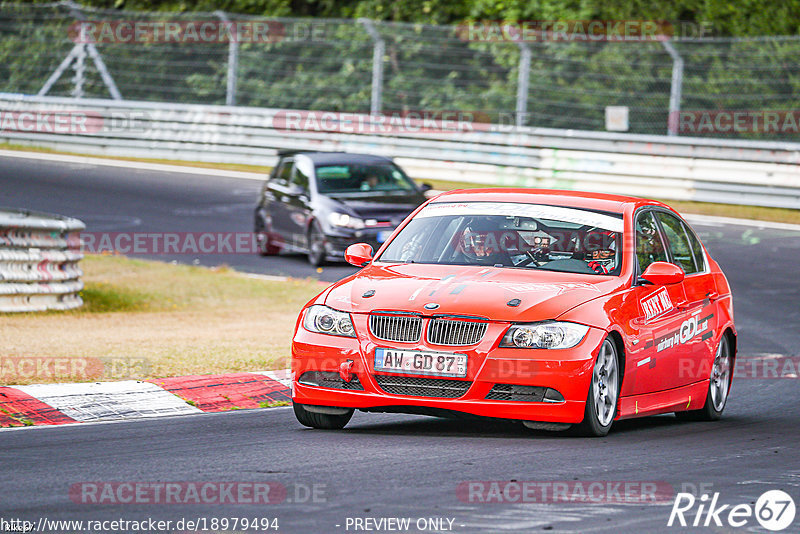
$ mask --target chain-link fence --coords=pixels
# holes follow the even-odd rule
[[[600,41],[537,39],[530,41],[470,39],[463,27],[374,22],[364,20],[268,19],[225,13],[155,13],[89,9],[67,2],[52,4],[0,4],[0,91],[15,93],[369,113],[470,112],[479,120],[529,126],[604,131],[607,106],[627,107],[629,132],[636,133],[790,140],[800,139],[800,37],[734,39],[608,40]]]

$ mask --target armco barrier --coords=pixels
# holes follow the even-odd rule
[[[287,127],[286,110],[224,106],[209,106],[0,94],[0,113],[11,120],[0,120],[0,140],[82,153],[228,163],[274,165],[278,149],[329,150],[372,153],[392,157],[416,179],[445,179],[478,183],[625,193],[649,197],[792,208],[800,208],[800,143],[721,140],[518,127],[469,123],[466,127],[432,130],[415,126],[383,129],[380,117],[330,114],[323,125],[301,120],[302,128]],[[52,128],[47,115],[56,111],[81,114],[84,128],[61,127],[63,134]],[[26,112],[27,122],[16,120]],[[295,112],[300,115],[320,112]]]
[[[83,286],[78,262],[82,257],[79,232],[85,229],[85,225],[77,219],[20,210],[0,210],[0,312],[22,312],[71,309],[83,305],[79,293]]]

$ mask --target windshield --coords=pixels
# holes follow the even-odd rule
[[[350,164],[322,166],[316,168],[318,193],[325,194],[373,193],[398,192],[416,192],[417,188],[410,178],[398,167],[390,162],[374,164]]]
[[[431,203],[418,213],[389,244],[377,260],[385,262],[454,265],[474,265],[545,270],[590,274],[618,275],[621,268],[621,240],[623,225],[622,215],[600,213],[579,209],[530,204],[479,202],[455,203]]]

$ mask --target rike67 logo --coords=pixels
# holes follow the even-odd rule
[[[696,527],[708,527],[712,526],[723,527],[726,522],[729,527],[737,527],[753,526],[753,519],[763,528],[772,531],[781,531],[786,529],[794,522],[796,510],[793,498],[785,492],[780,490],[770,490],[762,494],[753,505],[749,504],[740,504],[732,506],[728,504],[718,504],[720,492],[715,492],[710,498],[708,494],[703,494],[699,498],[690,493],[677,493],[668,521],[667,526]]]

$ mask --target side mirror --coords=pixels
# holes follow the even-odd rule
[[[345,252],[345,260],[352,265],[359,267],[364,267],[372,261],[373,251],[372,247],[368,244],[364,243],[359,243],[348,246]]]
[[[423,184],[419,184],[419,189],[424,193],[425,193],[433,189],[433,187],[431,184],[427,183],[421,183]]]
[[[289,194],[298,196],[302,195],[307,194],[307,193],[306,189],[299,185],[295,184],[290,184],[288,187],[288,192]]]
[[[685,279],[685,273],[681,268],[671,263],[658,261],[651,263],[639,278],[654,285],[668,285],[680,283]]]

